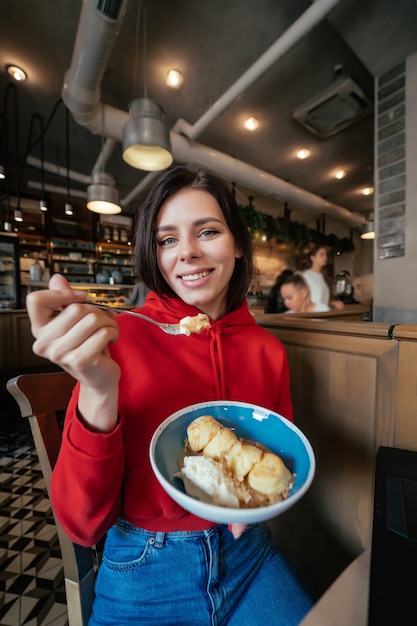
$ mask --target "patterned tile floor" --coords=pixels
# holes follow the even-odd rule
[[[63,626],[68,625],[63,574],[60,551],[55,526],[41,471],[29,432],[22,431],[13,441],[0,442],[0,625],[5,626]]]

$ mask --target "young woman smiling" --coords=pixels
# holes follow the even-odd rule
[[[117,317],[83,303],[85,293],[73,289],[61,275],[52,276],[48,290],[30,293],[27,302],[37,354],[52,360],[75,377],[78,382],[66,415],[61,451],[52,476],[51,495],[56,514],[69,537],[79,544],[92,545],[106,532],[103,560],[99,570],[91,625],[113,624],[180,625],[252,626],[267,623],[297,625],[312,603],[273,544],[266,524],[219,526],[186,512],[165,493],[154,476],[148,457],[149,442],[158,425],[168,416],[183,407],[208,400],[235,400],[262,405],[292,419],[288,364],[282,343],[256,324],[244,300],[252,275],[252,250],[250,237],[228,186],[209,173],[178,166],[162,174],[138,212],[135,245],[136,275],[152,290],[140,311],[158,321],[177,323],[181,318],[202,313],[209,315],[211,327],[190,336],[169,336],[146,322],[124,314]]]

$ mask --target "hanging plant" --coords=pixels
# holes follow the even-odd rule
[[[257,211],[251,202],[247,205],[239,205],[243,218],[250,232],[255,239],[260,239],[264,237],[268,240],[274,240],[278,243],[283,243],[291,245],[298,250],[303,251],[312,243],[316,243],[321,244],[340,253],[353,251],[355,247],[352,240],[348,237],[340,238],[333,234],[327,234],[321,233],[314,229],[308,228],[304,223],[289,219],[287,216],[274,218],[273,216]]]

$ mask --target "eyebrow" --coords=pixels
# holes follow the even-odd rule
[[[192,224],[194,226],[199,226],[214,222],[216,222],[220,224],[225,224],[222,220],[215,217],[205,217],[194,221]],[[156,229],[157,234],[159,232],[164,232],[169,231],[176,230],[177,226],[168,224],[160,226]]]

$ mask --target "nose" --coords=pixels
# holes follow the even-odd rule
[[[180,261],[188,261],[195,258],[198,258],[199,254],[198,247],[197,243],[191,238],[186,239],[182,240],[179,250]]]

